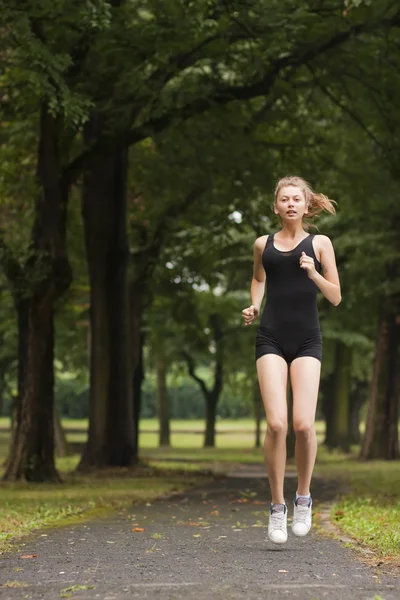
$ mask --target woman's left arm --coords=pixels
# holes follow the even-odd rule
[[[322,270],[322,275],[317,272],[315,268],[315,264],[313,259],[304,253],[300,260],[300,266],[306,270],[309,278],[313,280],[322,293],[333,305],[337,306],[341,301],[341,295],[340,282],[336,264],[334,249],[331,240],[326,236],[318,235],[318,243],[320,251],[320,259]]]

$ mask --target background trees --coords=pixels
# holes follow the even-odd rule
[[[371,382],[367,430],[361,455],[397,458],[398,356],[398,206],[397,197],[398,117],[397,109],[399,12],[390,1],[373,5],[332,1],[301,6],[292,0],[237,3],[148,1],[139,5],[121,1],[96,0],[90,3],[2,3],[3,32],[1,47],[4,60],[0,81],[2,91],[0,260],[3,268],[4,314],[10,314],[10,298],[16,310],[11,331],[18,329],[18,346],[6,353],[3,381],[13,381],[15,428],[6,475],[8,479],[58,480],[53,460],[54,358],[89,380],[89,437],[80,467],[134,464],[138,458],[138,427],[147,354],[158,365],[160,410],[167,428],[163,383],[166,368],[184,362],[207,400],[206,445],[213,444],[218,399],[232,382],[251,378],[251,332],[239,329],[241,305],[247,303],[253,237],[274,228],[267,210],[274,181],[285,172],[298,172],[339,200],[339,217],[322,219],[320,229],[334,238],[344,287],[344,305],[334,313],[321,303],[321,318],[327,341],[325,376],[334,395],[323,393],[329,446],[348,448],[361,402],[351,398]],[[195,364],[207,365],[215,375],[212,384],[197,374]],[[240,387],[246,403],[255,395],[251,384]],[[370,353],[362,370],[357,356]],[[378,338],[374,361],[370,351]],[[18,375],[12,370],[18,357]],[[386,446],[372,441],[386,439]]]

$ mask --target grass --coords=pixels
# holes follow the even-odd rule
[[[337,453],[329,454],[322,449],[315,471],[327,478],[339,480],[345,484],[347,491],[333,506],[331,512],[332,520],[342,532],[351,537],[358,543],[372,550],[385,560],[397,564],[400,560],[400,462],[375,461],[359,462],[355,453],[347,455]]]

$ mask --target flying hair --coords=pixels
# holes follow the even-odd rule
[[[280,190],[284,187],[290,186],[299,187],[304,194],[308,208],[308,213],[305,217],[309,218],[314,217],[323,211],[333,214],[335,214],[336,210],[334,205],[336,202],[330,199],[324,194],[315,192],[307,181],[300,177],[296,176],[288,176],[279,180],[276,185],[274,194],[275,202],[276,203]]]

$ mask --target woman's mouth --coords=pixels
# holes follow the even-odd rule
[[[294,215],[296,215],[296,211],[288,211],[286,214],[289,216]]]

